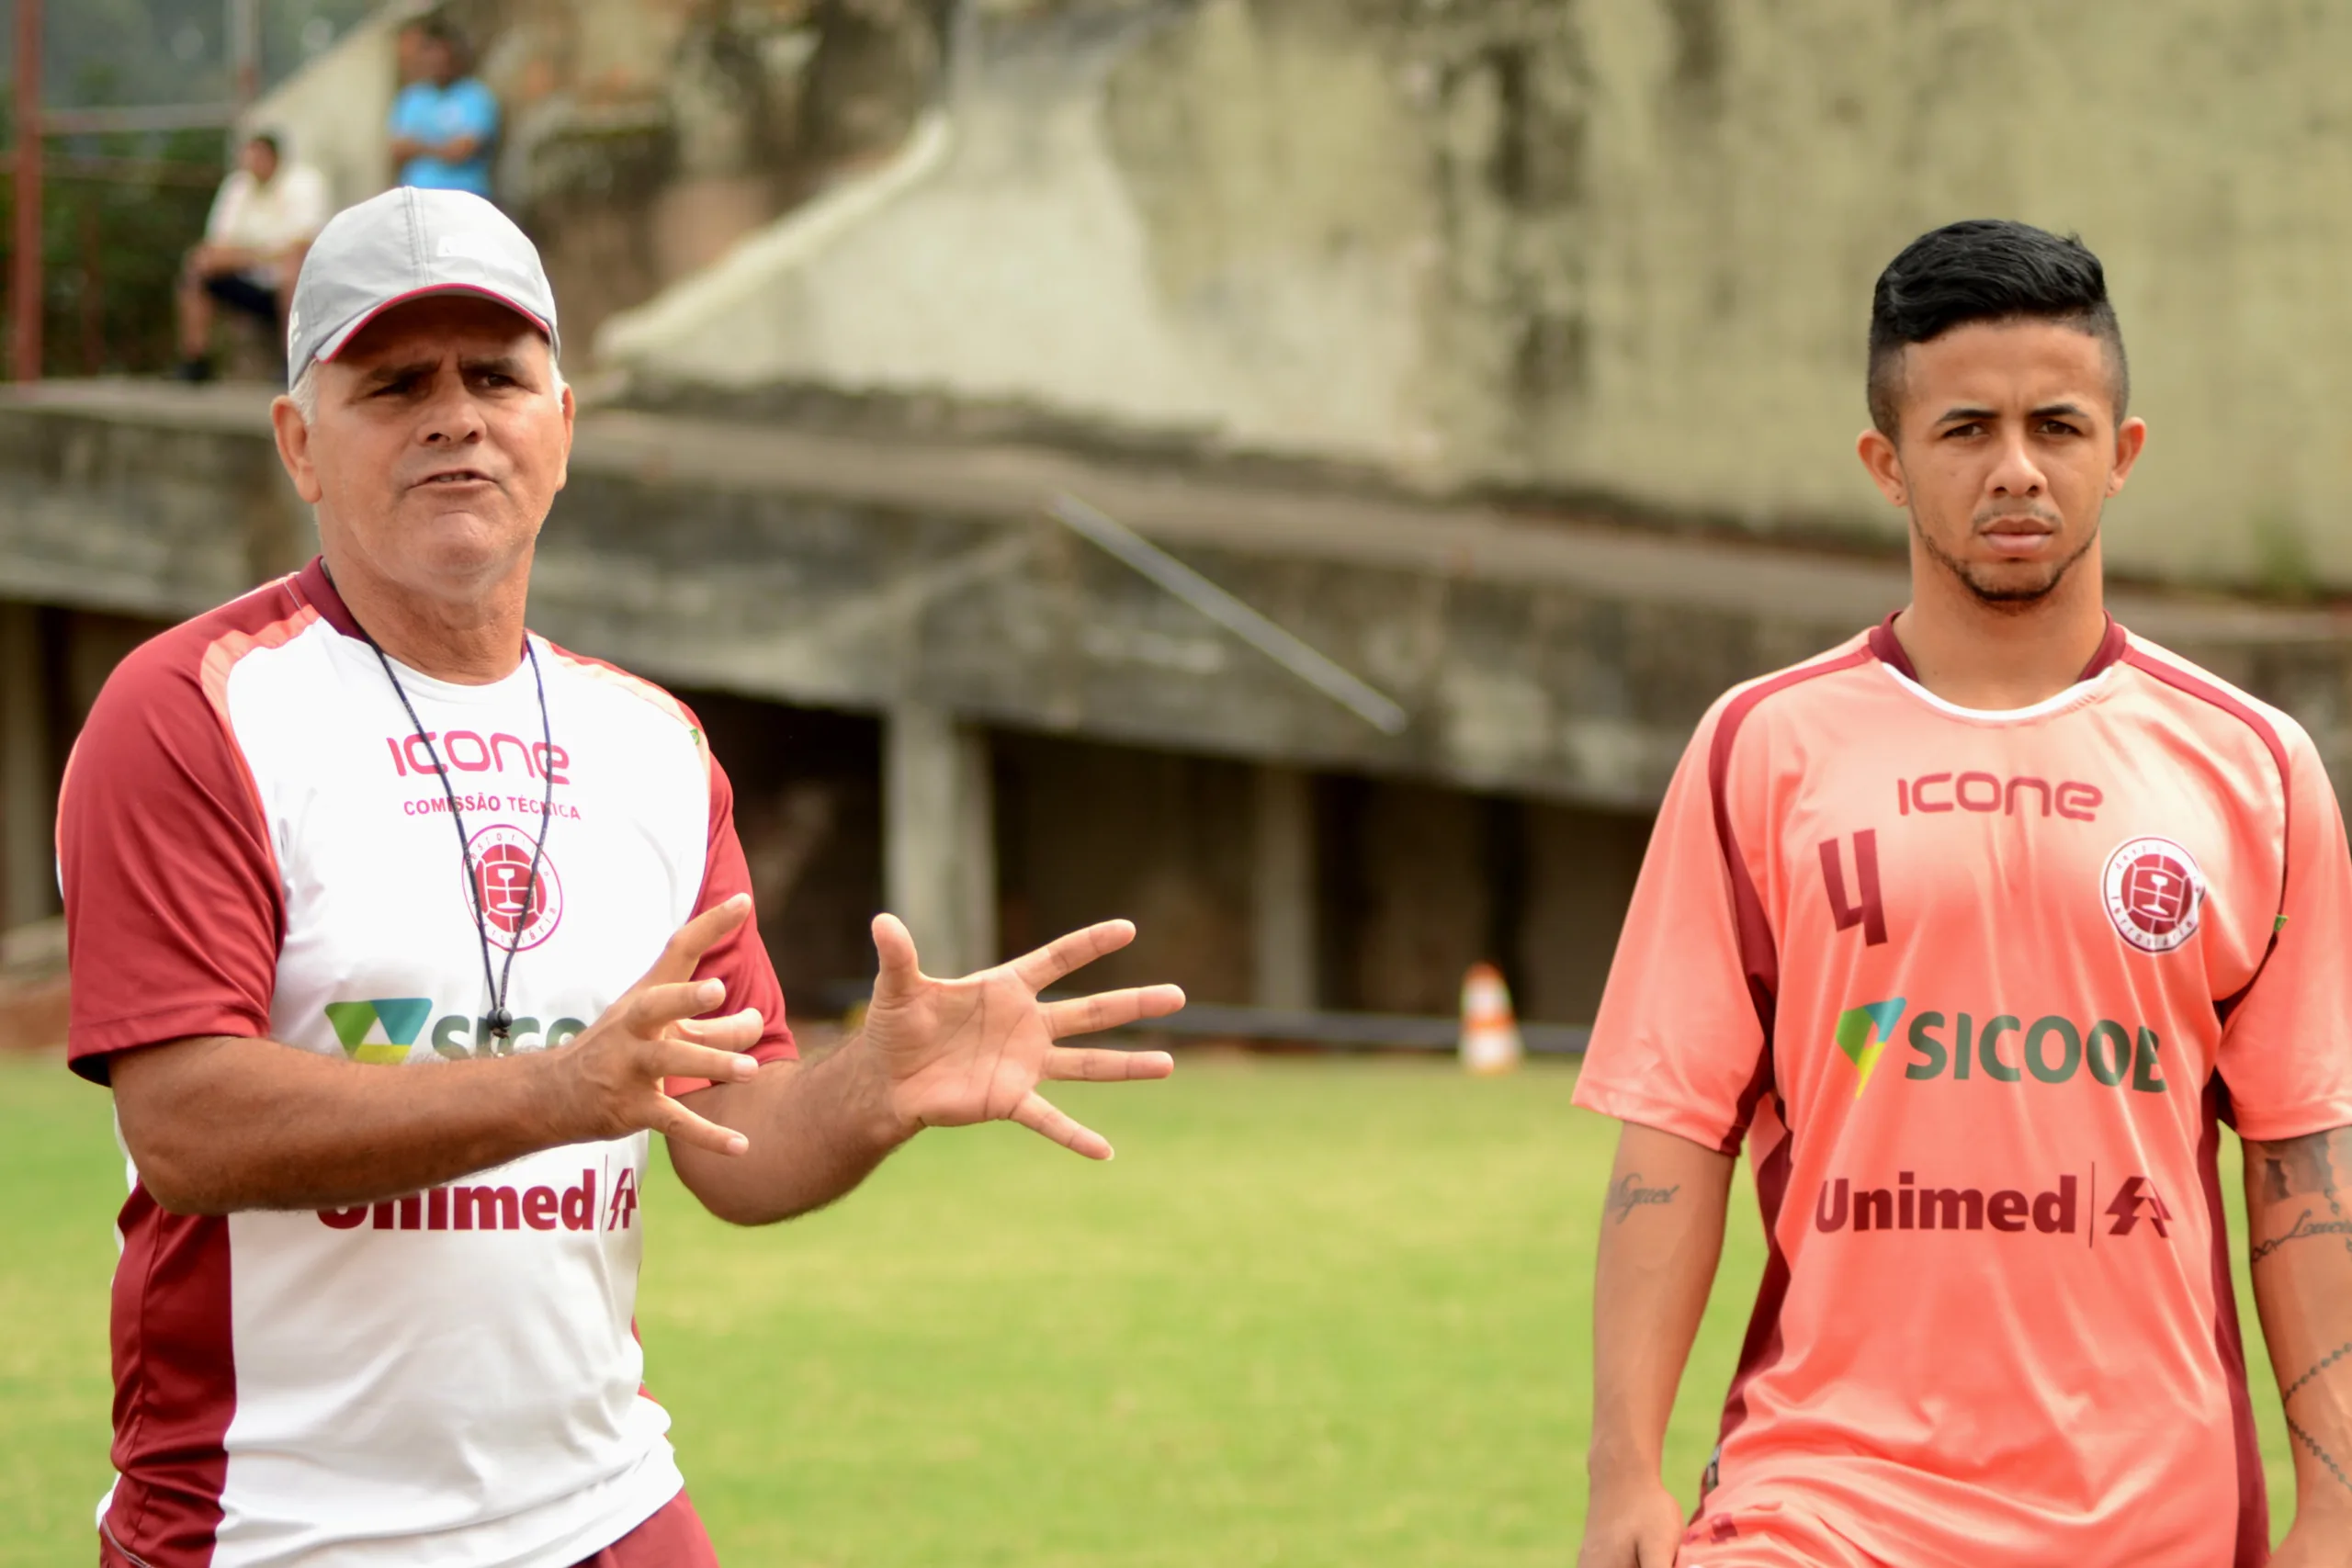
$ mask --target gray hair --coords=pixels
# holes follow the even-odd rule
[[[313,359],[309,363],[288,389],[288,396],[306,426],[316,423],[319,401],[319,360]],[[552,374],[551,394],[560,400],[568,386],[560,365],[551,355],[550,367]]]

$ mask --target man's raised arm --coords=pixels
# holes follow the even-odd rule
[[[716,1020],[690,1041],[678,1035],[678,1022],[721,1004],[719,982],[686,980],[704,951],[750,917],[750,899],[741,897],[716,906],[679,929],[655,967],[575,1039],[555,1050],[397,1069],[334,1059],[259,1038],[198,1037],[118,1053],[109,1063],[119,1125],[143,1186],[164,1209],[187,1214],[338,1207],[403,1195],[543,1149],[650,1130],[723,1156],[743,1152],[742,1134],[707,1122],[663,1092],[665,1077],[693,1077],[727,1084],[752,1077],[756,1064],[739,1051],[757,1038],[758,1021]]]
[[[2250,1260],[2254,1289],[2294,1450],[2298,1497],[2294,1525],[2270,1562],[2278,1568],[2352,1562],[2352,1126],[2295,1138],[2245,1144]]]
[[[1682,1511],[1661,1478],[1662,1442],[1669,1414],[1719,1262],[1731,1175],[1736,1158],[1673,1134],[1629,1122],[1623,1125],[1602,1218],[1594,1291],[1594,1386],[1588,1511],[1578,1568],[1671,1568],[1683,1529]]]

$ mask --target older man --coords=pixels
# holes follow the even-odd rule
[[[288,396],[273,410],[281,457],[321,525],[321,559],[145,645],[107,682],[72,762],[59,827],[74,965],[73,1066],[112,1089],[133,1172],[113,1301],[117,1483],[98,1513],[106,1564],[435,1564],[460,1568],[710,1564],[715,1558],[686,1499],[632,1330],[650,1131],[662,1132],[684,1185],[724,1219],[765,1224],[832,1201],[921,1128],[1010,1118],[1098,1159],[1111,1149],[1035,1092],[1041,1078],[1156,1078],[1167,1056],[1057,1048],[1057,1038],[1174,1010],[1172,986],[1040,1004],[1037,990],[1133,937],[1111,921],[967,979],[924,977],[907,931],[888,914],[873,922],[881,968],[863,1033],[816,1066],[797,1065],[775,976],[755,931],[727,782],[692,714],[661,689],[526,633],[523,617],[536,537],[565,474],[575,410],[558,370],[555,306],[530,243],[475,196],[398,189],[336,218],[307,257],[291,316]]]

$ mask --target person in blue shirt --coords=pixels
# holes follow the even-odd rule
[[[480,81],[461,74],[462,58],[458,39],[447,24],[431,18],[418,25],[403,42],[411,45],[416,74],[396,96],[390,118],[390,150],[399,186],[462,190],[490,198],[492,152],[501,118],[496,96]]]

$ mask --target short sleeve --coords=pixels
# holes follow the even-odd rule
[[[186,630],[168,634],[131,654],[107,681],[71,754],[61,796],[57,844],[68,931],[70,976],[69,1062],[84,1077],[104,1084],[112,1052],[201,1035],[261,1036],[267,1032],[284,913],[278,871],[251,774],[198,678],[204,648]]]
[[[727,988],[720,1010],[730,1013],[750,1006],[760,1010],[763,1022],[762,1037],[748,1054],[763,1063],[797,1058],[797,1050],[786,1016],[786,1003],[774,965],[758,931],[756,909],[752,917],[706,953],[695,975],[695,979],[719,978]],[[707,761],[710,792],[705,877],[693,911],[697,916],[738,894],[751,892],[748,864],[733,824],[731,783],[715,758]],[[665,1088],[674,1097],[709,1087],[709,1079],[671,1078]]]
[[[2248,991],[2228,1017],[2217,1063],[2240,1134],[2254,1139],[2288,1138],[2352,1123],[2352,865],[2341,811],[2322,764],[2306,735],[2290,726],[2284,736],[2287,762],[2287,835],[2283,908],[2274,946]]]
[[[483,84],[469,81],[458,96],[457,105],[462,115],[461,133],[472,136],[485,142],[494,139],[500,124],[500,107],[495,95]]]
[[[1733,801],[1724,801],[1719,818],[1717,791],[1730,789],[1725,761],[1714,756],[1725,705],[1720,703],[1702,724],[1676,770],[1654,829],[1619,942],[1574,1096],[1577,1104],[1619,1120],[1646,1125],[1727,1153],[1736,1151],[1743,1139],[1767,1043],[1751,980],[1760,914],[1751,914],[1745,946],[1731,857],[1739,854]]]

